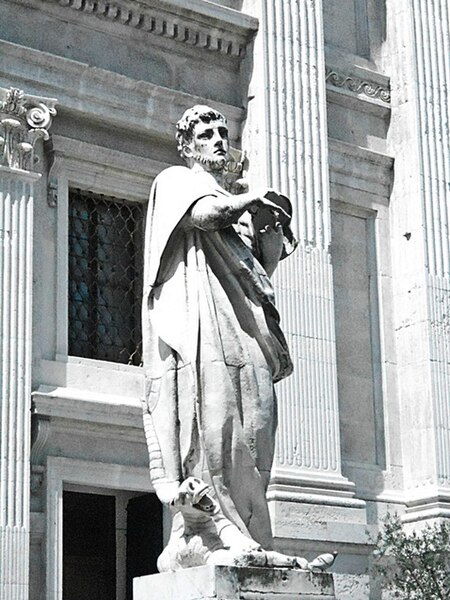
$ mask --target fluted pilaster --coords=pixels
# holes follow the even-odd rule
[[[266,70],[267,84],[266,93],[269,145],[269,178],[272,186],[296,200],[296,219],[295,224],[299,240],[305,245],[319,247],[327,250],[330,239],[329,194],[328,184],[325,76],[322,12],[322,2],[276,0],[275,2],[263,2],[264,7],[262,33],[265,37],[267,64]]]
[[[274,279],[282,322],[294,360],[294,374],[279,385],[279,424],[274,483],[280,494],[284,488],[292,496],[294,489],[321,492],[330,487],[337,494],[350,495],[351,485],[341,474],[337,387],[336,356],[332,270],[330,255],[330,214],[323,26],[321,1],[299,0],[266,0],[260,3],[248,2],[245,9],[252,9],[260,21],[259,35],[256,41],[254,72],[250,94],[256,98],[249,103],[249,116],[243,142],[250,148],[250,176],[254,159],[259,163],[254,170],[254,180],[261,182],[264,177],[269,185],[290,197],[294,208],[293,232],[300,241],[297,251],[281,264]]]
[[[447,0],[413,0],[413,14],[415,37],[415,66],[417,77],[417,96],[418,126],[422,175],[422,191],[428,295],[428,313],[430,337],[430,352],[431,378],[436,444],[438,484],[450,485],[450,411],[449,407],[450,385],[450,212],[450,6]]]
[[[0,420],[0,600],[28,600],[29,544],[30,437],[31,399],[31,324],[33,224],[33,185],[40,178],[40,174],[33,171],[36,162],[35,145],[37,140],[48,136],[47,129],[50,124],[50,114],[53,110],[34,97],[24,96],[21,91],[13,89],[8,92],[0,89],[0,236],[1,240],[0,263],[0,341],[2,361],[1,373]]]
[[[449,226],[450,208],[448,204],[450,176],[450,110],[450,34],[450,6],[447,0],[414,0],[413,5],[415,37],[415,63],[417,79],[419,137],[422,166],[423,199],[428,269],[431,275],[450,276],[450,243]]]

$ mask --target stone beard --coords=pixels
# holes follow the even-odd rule
[[[219,172],[223,171],[224,167],[226,163],[226,159],[219,159],[217,160],[206,158],[199,153],[195,153],[193,156],[193,160],[197,163],[205,166],[211,171],[219,171]]]
[[[260,194],[231,195],[220,184],[228,150],[226,119],[208,107],[193,107],[179,123],[179,146],[190,167],[170,167],[155,179],[150,196],[146,230],[143,317],[144,366],[145,374],[144,423],[149,452],[151,480],[161,501],[171,507],[173,518],[171,537],[158,562],[159,571],[165,571],[203,564],[265,564],[277,554],[272,552],[272,535],[266,495],[273,458],[276,423],[276,400],[273,383],[291,374],[292,367],[286,342],[280,326],[268,272],[295,247],[285,241],[290,238],[289,215],[283,226],[274,220],[278,206]],[[252,215],[259,210],[258,232],[253,226]],[[290,567],[304,559],[285,557]],[[261,217],[274,225],[261,228]]]

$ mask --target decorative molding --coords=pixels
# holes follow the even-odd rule
[[[48,129],[51,124],[52,118],[56,113],[54,106],[56,100],[39,98],[32,96],[26,96],[23,91],[17,88],[11,87],[8,91],[0,87],[0,165],[14,169],[33,171],[37,159],[34,152],[37,139],[47,140],[49,138]]]
[[[371,98],[378,99],[387,104],[391,104],[391,93],[389,87],[381,85],[372,81],[358,78],[354,76],[339,73],[331,68],[326,68],[326,83],[334,87],[345,88],[356,94],[363,94]]]
[[[58,192],[58,181],[55,177],[48,180],[47,193],[47,202],[49,207],[54,208],[57,206]]]
[[[33,496],[37,496],[42,488],[45,474],[45,468],[41,465],[33,465],[31,470],[30,491]]]
[[[192,7],[187,9],[187,2],[152,0],[137,3],[131,0],[45,0],[45,1],[130,27],[195,47],[242,59],[245,55],[247,46],[257,32],[257,21],[237,11],[197,1],[188,3]]]

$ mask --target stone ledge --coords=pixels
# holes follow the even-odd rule
[[[190,106],[207,102],[227,116],[231,139],[235,144],[240,134],[241,123],[245,113],[243,109],[237,107],[143,81],[137,81],[129,77],[83,63],[0,40],[0,86],[8,87],[13,82],[16,87],[20,87],[38,94],[57,98],[60,117],[67,114],[94,120],[106,124],[111,128],[118,127],[144,135],[151,135],[172,140],[174,135],[174,125],[184,111]],[[124,110],[124,101],[126,97],[126,110]],[[34,79],[29,80],[31,71]]]
[[[276,568],[249,568],[218,566],[211,565],[191,568],[172,573],[166,573],[134,578],[133,595],[134,600],[196,600],[335,600],[334,588],[332,575],[323,573],[312,573],[307,571]]]
[[[391,156],[333,138],[328,138],[329,152],[330,180],[331,185],[339,185],[378,196],[381,202],[389,202],[393,176],[394,160]]]
[[[139,433],[139,438],[142,438],[142,410],[139,399],[139,393],[134,396],[113,395],[109,393],[95,392],[88,390],[68,387],[52,388],[48,386],[41,385],[38,390],[32,393],[33,403],[33,413],[40,416],[105,425],[136,428]],[[127,435],[132,435],[129,431]]]

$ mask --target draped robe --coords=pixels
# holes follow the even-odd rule
[[[191,209],[200,198],[230,196],[207,171],[194,172],[185,167],[170,167],[156,178],[151,191],[147,217],[144,270],[143,337],[145,379],[144,422],[149,450],[151,480],[160,499],[169,503],[181,482],[189,476],[199,477],[209,484],[225,516],[266,549],[270,549],[272,540],[270,522],[265,495],[273,459],[276,416],[275,382],[290,374],[292,366],[274,302],[272,284],[248,242],[240,236],[238,225],[202,230],[191,218]]]

